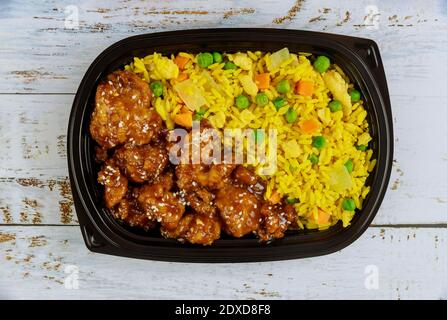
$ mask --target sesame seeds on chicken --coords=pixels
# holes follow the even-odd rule
[[[250,169],[240,165],[215,162],[194,164],[186,163],[176,165],[169,163],[170,155],[170,143],[167,138],[165,125],[151,104],[152,94],[147,84],[132,73],[125,71],[118,71],[109,75],[106,81],[98,85],[95,105],[90,124],[90,133],[98,145],[95,150],[97,162],[101,164],[101,169],[98,174],[98,181],[104,188],[104,199],[105,205],[115,218],[131,228],[139,228],[147,231],[158,228],[163,237],[176,239],[181,242],[204,245],[210,245],[221,237],[222,231],[231,237],[257,236],[262,242],[282,237],[291,223],[294,211],[282,204],[272,205],[264,200],[265,183]],[[208,141],[211,135],[205,130],[210,128],[210,124],[205,121],[201,135]]]

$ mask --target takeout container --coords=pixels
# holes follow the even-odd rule
[[[90,66],[81,82],[74,100],[69,120],[67,142],[69,174],[76,212],[87,248],[95,252],[137,258],[171,261],[192,262],[241,262],[292,259],[324,255],[340,250],[355,241],[369,226],[376,214],[382,201],[389,181],[393,155],[393,136],[391,107],[384,70],[377,44],[372,40],[332,34],[293,30],[242,28],[229,29],[206,29],[177,31],[147,34],[130,37],[115,43],[101,53]],[[291,52],[307,52],[326,55],[340,66],[362,93],[373,139],[370,145],[378,162],[367,182],[371,187],[371,191],[365,200],[363,209],[356,213],[349,227],[343,228],[340,223],[324,231],[304,230],[287,233],[285,237],[268,244],[261,243],[253,237],[237,239],[224,236],[209,247],[180,243],[173,239],[163,239],[156,230],[148,232],[127,227],[116,221],[103,204],[101,187],[97,182],[98,165],[94,160],[94,142],[90,137],[88,129],[97,85],[108,74],[130,62],[134,56],[142,57],[155,51],[164,55],[183,51],[196,53],[206,51],[231,52],[253,50],[273,52],[287,46]]]

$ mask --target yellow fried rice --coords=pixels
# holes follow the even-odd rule
[[[294,204],[297,215],[298,224],[301,228],[316,229],[326,229],[341,220],[344,227],[349,225],[354,213],[343,209],[342,202],[346,197],[353,200],[357,209],[361,209],[363,202],[371,188],[364,183],[376,164],[372,150],[358,150],[355,146],[368,144],[371,140],[367,119],[367,113],[361,100],[352,104],[348,109],[345,105],[342,111],[332,112],[328,106],[332,95],[321,73],[315,70],[310,59],[312,55],[305,53],[292,54],[275,70],[271,70],[270,61],[271,53],[247,52],[222,55],[226,61],[238,61],[239,67],[235,70],[224,70],[224,62],[212,64],[205,69],[197,64],[197,55],[184,52],[178,54],[189,59],[182,72],[174,63],[175,55],[168,57],[155,53],[142,58],[135,57],[125,69],[133,72],[149,83],[155,80],[162,81],[164,89],[163,96],[155,98],[154,106],[170,130],[175,127],[174,119],[184,104],[174,88],[180,72],[186,74],[203,95],[207,103],[207,109],[204,115],[215,128],[260,128],[277,130],[277,170],[273,175],[264,177],[267,181],[266,200],[276,191],[283,197],[300,200]],[[246,90],[240,80],[244,78],[269,71],[271,81],[268,89],[264,90],[269,99],[269,103],[262,107],[252,103],[248,108],[241,110],[235,106],[235,98]],[[299,95],[293,90],[284,95],[288,102],[289,108],[282,108],[277,111],[271,100],[281,95],[276,91],[276,86],[283,78],[295,83],[300,80],[311,80],[314,84],[314,94],[310,97]],[[341,190],[331,186],[331,174],[349,160],[353,161],[353,170],[350,174],[351,183],[349,188]],[[309,119],[317,119],[321,126],[315,133],[307,134],[300,130],[300,123]],[[347,89],[354,87],[338,65],[332,64],[329,69],[345,81]],[[312,138],[316,135],[325,135],[326,146],[320,150],[312,146]],[[298,119],[292,123],[286,121],[284,115],[290,107],[297,111]],[[309,158],[313,154],[318,156],[318,164],[312,164]],[[329,214],[330,219],[318,219],[322,211]],[[263,165],[258,163],[258,169]]]

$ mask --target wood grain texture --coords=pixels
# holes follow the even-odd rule
[[[447,0],[378,1],[362,0],[300,0],[214,1],[192,0],[179,1],[101,0],[94,1],[48,0],[11,0],[0,2],[0,186],[0,298],[77,298],[84,299],[179,298],[253,299],[272,298],[340,298],[381,299],[447,298],[447,280],[445,276],[447,229],[447,142],[444,138],[447,134],[447,92],[444,85],[447,65]],[[206,27],[271,27],[331,32],[374,39],[379,45],[384,63],[392,102],[395,134],[395,159],[389,189],[373,226],[355,243],[342,251],[329,256],[300,260],[250,264],[181,264],[136,260],[93,254],[86,250],[75,218],[67,175],[65,144],[68,118],[74,93],[85,71],[96,56],[109,45],[127,36],[150,32]],[[64,288],[65,268],[70,265],[79,268],[79,291]],[[378,267],[380,285],[378,290],[365,289],[368,266]],[[70,29],[65,26],[68,6],[74,4],[79,12],[79,29]],[[376,29],[370,21],[378,21]]]
[[[86,68],[100,52],[114,42],[127,36],[141,33],[189,28],[224,27],[271,27],[323,31],[371,38],[377,41],[381,50],[392,94],[430,96],[433,91],[445,96],[442,84],[443,76],[447,70],[447,21],[445,12],[446,0],[413,0],[411,5],[396,1],[332,1],[328,0],[314,1],[302,1],[298,11],[289,13],[296,0],[274,1],[270,0],[244,1],[156,1],[74,1],[69,0],[57,1],[41,1],[2,1],[0,5],[0,32],[2,39],[0,54],[2,61],[9,61],[0,65],[0,93],[24,92],[57,93],[74,93]],[[65,27],[66,18],[71,16],[65,10],[74,3],[78,7],[79,29],[70,29]],[[378,29],[371,28],[365,18],[372,3],[378,7]]]
[[[230,299],[339,299],[343,298],[378,299],[447,298],[447,279],[444,274],[447,261],[447,233],[446,229],[371,228],[354,244],[340,252],[327,256],[301,260],[261,263],[227,264],[185,264],[136,260],[89,253],[84,246],[78,227],[0,227],[0,298],[25,298],[40,299],[44,298],[107,299],[147,299],[151,298],[172,299],[181,298],[196,299],[207,298]],[[66,290],[64,283],[71,264],[78,268],[79,290]],[[378,273],[378,289],[366,289],[365,282],[373,269]]]

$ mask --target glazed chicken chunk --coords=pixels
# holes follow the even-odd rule
[[[284,233],[294,221],[295,218],[294,209],[291,205],[274,204],[274,205],[266,201],[262,206],[260,210],[261,218],[261,223],[258,231],[257,232],[258,237],[263,241],[269,241],[280,238],[284,237]]]
[[[168,163],[168,155],[166,149],[163,145],[155,145],[153,146],[148,144],[142,146],[122,147],[117,150],[114,155],[117,164],[130,180],[137,183],[142,183],[146,181],[152,181],[160,175]]]
[[[241,165],[239,165],[233,172],[234,179],[236,184],[246,187],[249,191],[261,198],[265,191],[265,187],[264,183],[259,176],[257,176],[254,172],[247,168]]]
[[[128,192],[126,196],[122,199],[117,207],[113,211],[114,216],[119,220],[123,221],[128,225],[132,227],[137,227],[142,228],[145,230],[150,230],[156,226],[156,222],[149,219],[145,212],[141,207],[137,200],[138,194],[138,190],[133,190]]]
[[[234,165],[218,164],[212,164],[208,166],[201,164],[179,164],[176,168],[177,185],[184,194],[188,204],[197,212],[211,217],[216,214],[215,195],[212,191],[223,187],[234,169]]]
[[[106,80],[98,85],[96,94],[94,111],[93,111],[90,124],[90,133],[94,140],[103,148],[109,149],[121,144],[140,145],[149,143],[153,137],[159,133],[162,127],[162,120],[156,111],[150,108],[151,97],[152,95],[148,84],[142,80],[136,75],[127,71],[117,71],[108,75]]]
[[[113,161],[109,160],[104,163],[101,170],[98,174],[98,182],[104,186],[104,198],[107,208],[112,208],[119,203],[128,191],[128,180],[120,171],[118,166]]]
[[[220,237],[221,229],[220,220],[216,217],[209,217],[192,212],[184,215],[181,219],[176,229],[172,231],[161,228],[162,235],[168,238],[175,238],[181,241],[185,240],[193,244],[210,245]]]
[[[177,185],[184,190],[189,190],[198,186],[207,188],[211,190],[222,188],[226,183],[228,179],[235,167],[235,165],[221,163],[223,164],[213,164],[209,165],[199,164],[179,164],[176,168],[176,173],[178,180]]]
[[[259,204],[258,198],[247,190],[243,188],[231,185],[228,185],[224,188],[219,190],[216,200],[216,205],[219,209],[220,217],[222,218],[224,230],[230,235],[237,237],[241,237],[252,232],[254,232],[258,229],[260,221]]]
[[[189,206],[199,213],[211,217],[215,217],[217,209],[214,204],[215,195],[209,191],[203,188],[195,188],[195,190],[190,192],[185,192],[185,198]]]
[[[152,220],[160,222],[161,226],[168,230],[174,230],[177,226],[185,210],[184,201],[178,194],[169,191],[167,183],[162,178],[161,180],[152,184],[147,184],[139,189],[138,201],[140,205],[145,211],[146,215]]]

